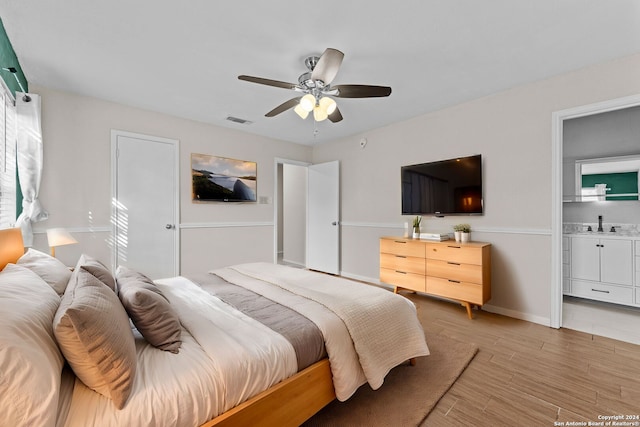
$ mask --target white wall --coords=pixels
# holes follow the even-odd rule
[[[297,264],[302,266],[306,265],[306,251],[307,185],[307,168],[302,166],[287,164],[283,164],[283,260],[287,262]]]
[[[485,215],[470,217],[423,218],[424,231],[451,231],[451,225],[463,221],[472,224],[472,239],[492,242],[493,287],[488,309],[548,325],[550,316],[551,248],[551,117],[553,112],[569,108],[640,93],[640,55],[635,55],[519,87],[362,134],[314,147],[313,163],[335,160],[341,161],[342,269],[345,275],[372,280],[377,280],[379,264],[378,238],[383,235],[402,235],[403,223],[409,219],[400,215],[400,166],[475,154],[483,155]],[[363,136],[369,140],[367,146],[361,150],[359,141]]]
[[[32,85],[31,91],[42,95],[43,134],[45,163],[41,188],[41,200],[50,215],[47,221],[36,224],[36,238],[34,247],[47,251],[44,229],[52,227],[67,227],[79,241],[79,245],[61,247],[55,252],[67,265],[73,265],[81,252],[89,253],[109,265],[111,250],[109,246],[111,181],[110,156],[110,131],[114,129],[180,140],[181,246],[181,274],[195,273],[234,263],[252,261],[274,261],[274,208],[272,204],[195,204],[191,202],[191,175],[190,154],[195,152],[254,161],[258,164],[257,196],[274,197],[274,171],[275,157],[309,162],[312,150],[307,146],[269,139],[241,131],[214,126]]]

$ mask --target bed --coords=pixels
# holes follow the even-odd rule
[[[276,426],[299,425],[332,400],[347,400],[363,383],[379,389],[387,373],[399,364],[430,353],[411,301],[380,288],[324,274],[266,263],[250,263],[226,267],[191,277],[173,277],[152,282],[138,272],[121,267],[113,274],[89,256],[82,255],[72,272],[54,258],[29,248],[25,254],[19,230],[0,230],[0,410],[11,425],[73,426],[152,425],[184,426],[271,425]]]

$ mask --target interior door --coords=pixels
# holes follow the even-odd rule
[[[340,217],[339,194],[339,161],[308,166],[308,173],[307,255],[306,267],[310,269],[338,275],[340,270],[340,230],[339,223]]]
[[[141,272],[153,279],[179,275],[179,258],[178,206],[177,141],[124,132],[114,131],[112,137],[114,164],[113,214],[114,222],[114,267],[123,265]]]

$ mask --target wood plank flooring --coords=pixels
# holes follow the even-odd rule
[[[479,346],[479,352],[458,380],[439,402],[421,426],[551,426],[579,422],[600,422],[599,416],[621,415],[640,416],[640,346],[590,334],[566,329],[555,329],[474,309],[474,320],[468,320],[463,306],[418,294],[400,292],[416,304],[419,316],[427,335],[442,334],[458,340],[473,342]]]

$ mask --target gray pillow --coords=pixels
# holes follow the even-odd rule
[[[163,294],[148,277],[120,265],[116,273],[119,298],[136,328],[151,345],[160,349],[174,353],[178,353],[181,345],[181,325],[177,314]]]
[[[115,280],[113,276],[109,270],[101,262],[94,258],[85,254],[82,254],[77,262],[76,267],[74,271],[78,271],[80,268],[84,269],[110,288],[115,292],[116,290],[116,285]]]
[[[136,353],[133,333],[130,327],[128,316],[115,293],[89,272],[81,268],[73,276],[62,298],[53,323],[55,336],[62,352],[76,375],[84,384],[101,394],[112,399],[118,410],[123,408],[131,392],[136,371]]]

